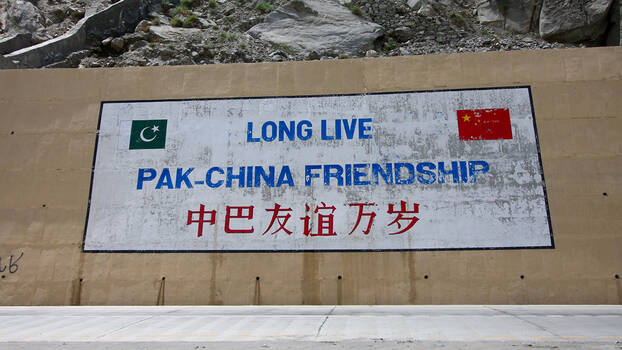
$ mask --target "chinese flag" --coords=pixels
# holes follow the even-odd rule
[[[488,109],[466,110],[457,110],[458,128],[460,140],[487,140],[512,139],[512,132],[510,118],[509,109],[505,108],[503,109]]]

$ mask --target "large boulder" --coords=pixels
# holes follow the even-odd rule
[[[540,16],[540,24],[539,28],[540,34],[543,39],[567,42],[595,41],[603,35],[607,27],[609,10],[613,0],[544,0]]]
[[[30,2],[21,0],[13,0],[7,4],[9,4],[4,15],[3,21],[5,29],[8,33],[32,33],[34,38],[38,38],[38,32],[42,32],[45,28],[44,26],[45,20],[40,10]]]
[[[331,50],[342,51],[349,54],[362,51],[371,46],[372,42],[383,34],[382,27],[355,15],[347,8],[333,0],[294,0],[278,8],[267,16],[264,22],[256,25],[249,29],[248,33],[263,40],[287,46],[301,53],[324,52]]]
[[[483,24],[492,24],[519,33],[525,33],[535,28],[538,18],[538,10],[541,0],[488,0],[480,3],[477,10],[478,18],[479,22]]]

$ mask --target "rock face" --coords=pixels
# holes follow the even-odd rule
[[[481,3],[478,7],[478,18],[481,24],[493,24],[508,30],[520,33],[526,33],[537,27],[538,11],[542,0],[489,0]]]
[[[541,37],[548,40],[557,40],[569,42],[592,41],[597,39],[602,36],[606,29],[608,21],[608,13],[613,0],[544,0],[540,17],[540,24],[539,29]]]
[[[318,52],[325,52],[331,50],[339,50],[349,54],[355,53],[369,48],[375,39],[382,35],[382,26],[369,22],[351,13],[349,9],[332,0],[294,0],[268,14],[264,22],[251,28],[248,33],[258,38],[281,45],[285,45],[301,53]]]
[[[15,0],[8,3],[9,5],[2,21],[7,31],[11,33],[31,33],[36,40],[41,41],[48,39],[44,37],[41,37],[40,32],[45,29],[44,25],[45,21],[40,10],[31,3],[23,0]]]
[[[368,57],[507,50],[527,50],[571,47],[600,44],[606,35],[607,41],[617,45],[620,41],[619,0],[309,0],[248,0],[238,1],[216,0],[195,0],[182,3],[178,0],[0,0],[0,54],[5,56],[0,64],[1,68],[28,67],[99,67],[316,60]],[[586,36],[590,41],[567,42],[568,37],[574,41],[576,37],[567,33],[583,32],[600,18],[609,22],[606,34],[600,37],[598,31]],[[18,26],[6,27],[7,18],[34,18],[35,22],[26,33],[54,38],[44,42],[26,35],[15,36],[15,31],[28,26],[28,20]],[[197,16],[191,28],[171,27],[173,20],[180,12]],[[561,34],[551,34],[547,42],[538,36],[542,3],[546,2],[542,25],[554,27]],[[18,16],[15,8],[32,9],[32,3],[41,11],[31,16]],[[45,30],[39,29],[41,15],[44,19]],[[273,4],[286,4],[275,11]],[[607,11],[609,1],[615,2]],[[597,35],[598,41],[591,41]]]

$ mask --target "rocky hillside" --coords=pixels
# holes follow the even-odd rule
[[[0,67],[97,67],[207,64],[218,63],[327,59],[501,50],[539,49],[620,44],[619,4],[617,0],[314,0],[240,0],[236,1],[218,0],[3,0],[0,7]]]

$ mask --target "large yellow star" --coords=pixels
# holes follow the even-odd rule
[[[469,119],[472,118],[468,115],[464,115],[463,117],[463,121],[467,122],[471,120]]]

